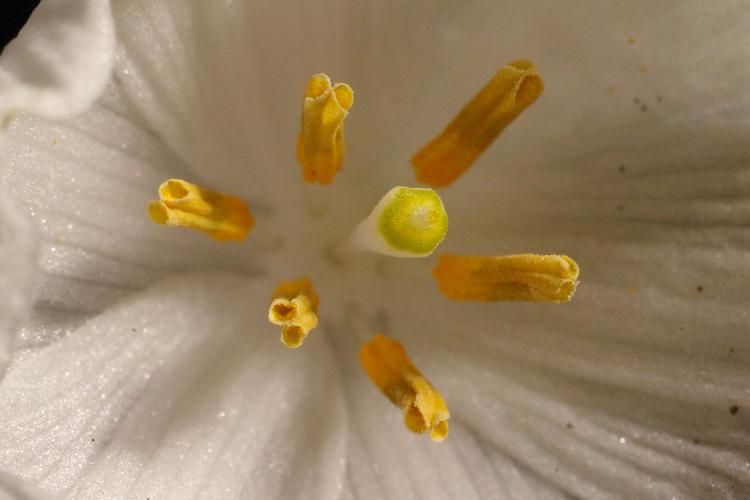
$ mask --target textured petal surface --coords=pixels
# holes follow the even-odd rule
[[[116,71],[134,104],[153,128],[159,131],[164,140],[193,171],[235,188],[255,199],[277,203],[299,192],[301,186],[299,169],[294,156],[304,89],[309,76],[324,69],[337,81],[346,81],[344,47],[346,30],[342,2],[330,2],[326,4],[271,2],[186,3],[172,0],[161,2],[130,0],[114,5],[117,28],[122,40]]]
[[[53,498],[51,495],[34,485],[15,476],[0,471],[0,498],[7,500],[49,500]]]
[[[359,287],[377,291],[389,319],[388,334],[402,338],[448,401],[452,413],[450,442],[467,434],[477,436],[477,445],[465,459],[486,475],[509,474],[497,483],[478,475],[475,488],[490,485],[481,496],[519,498],[547,497],[552,492],[583,497],[744,498],[749,492],[748,375],[750,343],[747,336],[750,266],[750,157],[747,152],[749,106],[747,46],[741,41],[749,26],[739,3],[727,2],[717,11],[693,2],[677,10],[651,5],[586,4],[586,8],[510,2],[505,12],[490,12],[480,2],[459,10],[459,18],[448,20],[439,39],[451,64],[434,66],[435,75],[413,109],[392,103],[393,123],[415,125],[380,131],[405,149],[432,136],[491,73],[485,58],[475,56],[494,46],[501,62],[524,56],[537,62],[547,85],[545,94],[456,185],[442,192],[452,227],[440,251],[473,254],[566,253],[580,262],[582,286],[572,303],[563,307],[520,304],[485,306],[443,301],[428,274],[432,263],[387,262],[380,268],[387,278],[381,288],[362,280]],[[403,475],[384,464],[389,473],[361,468],[353,490],[385,488],[384,496],[418,491],[426,481],[437,485],[445,473],[436,462]],[[395,48],[422,27],[416,20],[401,31],[387,33]],[[382,113],[392,98],[374,102],[360,97],[360,112]],[[394,432],[402,431],[398,415],[383,401],[380,417],[393,418]],[[381,457],[394,440],[361,457]],[[707,33],[721,33],[716,46],[706,43]],[[372,53],[391,53],[373,41]],[[390,454],[405,457],[406,446]]]
[[[0,369],[0,381],[2,379],[14,345],[17,332],[28,316],[34,301],[34,278],[36,274],[38,237],[32,222],[22,211],[20,207],[11,201],[4,193],[0,192],[0,298]]]
[[[257,319],[265,317],[266,290],[244,279],[220,275],[192,275],[165,281],[91,320],[66,337],[17,362],[0,389],[0,417],[5,432],[0,433],[0,467],[40,484],[43,488],[75,498],[328,498],[335,496],[343,477],[346,428],[337,375],[331,356],[321,339],[309,338],[303,351],[288,351],[277,340],[278,331],[270,325],[261,330]]]
[[[115,35],[109,2],[101,0],[44,0],[34,11],[26,24],[17,37],[7,45],[0,57],[0,123],[5,124],[16,111],[26,110],[51,118],[59,118],[83,111],[90,106],[104,88],[111,72],[115,49]]]
[[[440,390],[451,408],[451,430],[457,424],[478,437],[479,445],[495,468],[508,461],[524,474],[521,483],[542,483],[557,493],[587,497],[744,498],[750,490],[748,480],[750,441],[748,434],[747,344],[741,308],[726,307],[727,320],[707,319],[697,306],[711,307],[710,301],[680,304],[662,294],[647,292],[634,297],[602,284],[593,275],[570,306],[536,308],[518,304],[514,307],[456,304],[425,296],[425,286],[392,287],[388,330],[410,339],[417,363]],[[510,499],[520,495],[512,488],[507,492]],[[610,304],[619,299],[624,303],[616,308]]]
[[[27,210],[41,228],[42,238],[39,306],[36,314],[49,318],[44,324],[71,313],[93,313],[173,272],[204,267],[229,267],[249,269],[251,258],[242,257],[243,265],[236,264],[238,255],[247,254],[251,243],[229,246],[218,244],[192,232],[164,228],[151,222],[146,213],[149,200],[158,198],[158,186],[168,177],[180,177],[185,174],[185,167],[142,122],[123,98],[117,82],[113,82],[92,110],[76,118],[57,123],[24,114],[9,127],[4,152],[7,161],[0,173],[0,182]],[[24,336],[28,341],[41,340],[49,336],[31,327]]]
[[[359,341],[369,340],[373,331],[388,330],[383,314],[370,319],[351,309],[341,324],[325,326],[329,333],[345,331],[346,335],[330,335],[329,339],[336,353],[340,370],[348,374],[345,395],[350,420],[347,447],[348,457],[343,499],[374,498],[484,499],[489,498],[563,498],[562,492],[540,478],[530,474],[521,462],[492,445],[487,439],[488,431],[470,427],[464,420],[463,405],[457,413],[451,405],[450,433],[447,439],[440,443],[432,442],[427,435],[414,435],[405,429],[401,411],[384,398],[360,369],[356,354]],[[420,358],[417,364],[421,369],[427,367],[424,373],[444,395],[446,386],[450,387],[451,373],[436,366],[428,366],[424,363],[425,345],[413,342],[413,338],[405,347]],[[455,383],[461,386],[467,380],[456,378]]]

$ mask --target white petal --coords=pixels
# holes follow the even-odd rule
[[[311,335],[301,351],[288,351],[278,340],[278,330],[264,321],[268,292],[262,285],[225,275],[192,275],[163,282],[81,326],[78,330],[14,366],[0,389],[0,417],[5,432],[0,433],[0,461],[8,471],[39,483],[43,488],[74,498],[333,498],[342,482],[346,429],[337,371],[322,337]]]
[[[34,11],[17,37],[7,45],[0,57],[0,122],[6,124],[15,111],[29,111],[51,118],[59,118],[80,112],[90,106],[105,86],[110,74],[114,57],[115,37],[109,2],[101,0],[44,0]]]
[[[584,5],[561,18],[541,2],[509,13],[510,30],[488,28],[500,18],[467,8],[472,34],[456,45],[454,80],[440,80],[433,92],[433,108],[425,107],[424,137],[452,114],[439,99],[459,88],[471,96],[469,78],[480,84],[481,58],[468,56],[492,45],[504,51],[527,47],[527,54],[538,62],[548,85],[544,97],[507,130],[472,170],[442,196],[453,223],[442,251],[468,254],[567,253],[582,265],[582,284],[572,304],[558,307],[539,304],[453,304],[441,299],[426,269],[410,270],[396,262],[388,274],[411,278],[413,287],[400,283],[384,290],[393,332],[421,346],[427,371],[445,392],[454,417],[481,436],[487,446],[519,463],[525,477],[538,478],[565,493],[585,497],[611,496],[745,497],[749,492],[747,414],[750,403],[747,336],[750,264],[746,226],[750,213],[750,158],[747,153],[748,66],[736,62],[747,58],[747,16],[737,15],[742,5],[731,2],[719,10],[694,2],[668,11],[656,6],[625,6],[633,15],[620,15],[609,5]],[[646,112],[634,104],[634,97],[647,104]],[[721,33],[713,47],[708,32]],[[542,25],[539,33],[518,33]]]
[[[543,96],[513,123],[462,178],[446,191],[446,205],[453,219],[483,214],[472,221],[472,227],[484,223],[498,231],[496,214],[503,214],[505,224],[513,218],[531,228],[543,216],[566,215],[615,221],[638,218],[683,224],[747,216],[747,204],[735,198],[748,190],[746,143],[750,89],[744,84],[750,77],[750,67],[740,63],[750,55],[745,39],[750,27],[742,2],[726,1],[719,10],[699,1],[682,2],[679,9],[666,9],[652,2],[631,2],[616,8],[606,4],[584,3],[574,6],[539,1],[507,12],[467,8],[447,29],[456,31],[456,42],[447,44],[441,73],[419,103],[420,120],[408,130],[412,143],[418,145],[435,133],[486,80],[493,71],[485,60],[471,55],[495,46],[502,61],[525,56],[535,61],[546,84]],[[732,197],[734,213],[723,198]],[[452,225],[466,229],[468,222]],[[472,195],[472,204],[461,203]],[[622,165],[626,170],[624,175],[617,170]],[[506,29],[493,29],[499,23]]]
[[[539,481],[562,493],[585,497],[627,496],[742,497],[749,492],[747,452],[750,442],[746,431],[750,401],[747,360],[750,344],[746,337],[747,314],[743,304],[715,303],[713,298],[683,298],[652,289],[632,294],[597,282],[593,272],[570,304],[560,306],[516,303],[494,304],[450,303],[418,280],[388,289],[388,333],[407,340],[416,362],[444,394],[453,418],[496,454],[486,460],[498,467],[507,460],[522,471],[523,481]],[[525,497],[521,490],[510,493],[512,497]]]
[[[191,231],[155,225],[147,216],[148,201],[158,197],[158,186],[167,178],[185,176],[185,168],[154,133],[148,130],[123,97],[117,83],[113,82],[91,111],[59,123],[24,114],[9,127],[4,148],[6,163],[0,173],[0,184],[22,204],[42,229],[40,306],[57,311],[97,312],[132,292],[178,270],[206,268],[249,268],[258,248],[249,251],[250,241],[239,245],[222,245]],[[258,208],[250,206],[258,215]]]
[[[2,379],[15,342],[17,331],[26,319],[33,304],[35,292],[34,279],[36,274],[38,241],[35,227],[16,204],[11,201],[4,193],[0,192],[0,298],[0,369],[0,381]]]
[[[300,171],[294,156],[304,87],[310,75],[325,70],[336,80],[347,81],[343,67],[343,7],[339,1],[326,5],[303,3],[295,6],[274,2],[187,3],[175,0],[156,2],[118,2],[115,6],[117,29],[123,41],[115,70],[139,111],[175,152],[194,172],[248,193],[254,198],[269,201],[292,198],[302,185]]]
[[[6,473],[0,470],[0,498],[7,500],[48,500],[54,497],[34,485],[15,476]]]
[[[441,443],[432,442],[427,435],[414,435],[404,427],[401,410],[391,404],[371,383],[359,366],[357,353],[359,341],[369,339],[373,332],[382,331],[383,324],[365,321],[355,313],[347,317],[345,322],[333,328],[326,325],[342,371],[347,374],[345,387],[350,419],[347,454],[348,458],[345,498],[428,498],[432,499],[539,498],[554,498],[560,496],[555,488],[540,477],[530,474],[517,457],[503,453],[488,441],[486,432],[467,426],[461,411],[456,412],[451,404],[450,435]],[[442,390],[445,371],[431,367],[423,372]],[[406,341],[405,346],[410,356],[421,356],[422,345]]]

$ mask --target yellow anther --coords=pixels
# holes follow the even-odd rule
[[[319,304],[319,298],[308,278],[301,278],[297,280],[281,282],[273,294],[271,303],[269,307],[268,318],[271,323],[282,326],[280,341],[290,348],[297,348],[301,346],[307,334],[316,327],[318,322],[317,311]]]
[[[467,170],[481,154],[514,119],[540,96],[543,90],[543,83],[533,63],[521,59],[501,68],[490,81],[461,111],[445,129],[445,130],[412,157],[412,164],[417,174],[417,180],[435,187],[450,185]]]
[[[186,227],[200,231],[219,241],[232,241],[243,240],[254,224],[254,219],[250,212],[247,204],[238,197],[210,190],[179,179],[169,179],[159,187],[160,201],[154,201],[150,203],[148,209],[149,217],[156,223],[165,225]]]
[[[442,293],[450,299],[461,301],[477,301],[486,302],[510,300],[545,301],[556,303],[568,302],[572,297],[578,284],[579,266],[568,256],[554,255],[522,254],[496,257],[445,255],[441,256],[437,265],[432,271]]]
[[[353,103],[354,96],[351,87],[343,82],[332,86],[330,78],[326,74],[320,73],[311,77],[305,90],[300,133],[297,144],[297,158],[302,167],[303,180],[309,183],[318,182],[322,184],[330,184],[335,174],[341,169],[344,153],[343,123]]]
[[[435,441],[442,441],[448,434],[448,420],[450,415],[445,402],[440,394],[412,363],[401,344],[395,340],[380,334],[374,337],[370,342],[363,344],[360,350],[360,363],[371,380],[391,402],[402,409],[404,416],[404,424],[411,431],[417,433],[430,432],[430,437]]]

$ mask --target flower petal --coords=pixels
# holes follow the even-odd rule
[[[34,11],[18,36],[6,46],[0,58],[0,122],[4,126],[15,112],[23,110],[52,118],[59,118],[80,112],[89,107],[104,88],[110,74],[114,57],[115,37],[109,2],[98,0],[44,0]]]
[[[0,192],[0,298],[0,369],[0,381],[2,379],[13,348],[18,330],[26,319],[33,304],[35,295],[34,278],[36,273],[38,240],[35,228],[27,216],[4,193]]]
[[[344,8],[341,1],[326,5],[303,3],[293,6],[276,2],[187,3],[175,0],[158,2],[119,1],[114,7],[117,29],[123,41],[115,72],[149,124],[193,171],[202,176],[210,175],[214,181],[248,190],[253,197],[267,202],[278,200],[281,194],[287,199],[300,188],[299,169],[294,156],[305,85],[311,74],[326,70],[335,80],[346,81],[346,75],[342,70],[343,51],[338,47],[342,42]]]
[[[448,404],[451,412],[449,437],[438,444],[423,435],[411,434],[404,426],[402,412],[391,404],[372,384],[360,367],[356,355],[359,342],[367,340],[384,326],[377,321],[363,321],[362,317],[355,313],[349,315],[343,323],[333,327],[329,324],[323,326],[334,348],[340,368],[345,375],[345,399],[349,409],[350,423],[347,444],[347,478],[344,488],[344,498],[414,498],[447,499],[521,498],[556,497],[556,488],[540,478],[529,474],[517,459],[497,449],[487,441],[487,433],[468,426],[461,412],[456,414],[450,400]],[[452,375],[434,366],[424,374],[434,380],[436,375],[443,380],[435,385],[441,391]],[[406,347],[418,357],[424,359],[423,345],[411,342]]]
[[[438,290],[426,295],[423,283],[401,284],[388,290],[389,331],[402,333],[413,346],[415,360],[445,397],[454,422],[461,424],[495,454],[519,467],[525,480],[541,482],[560,493],[584,497],[603,497],[608,495],[743,498],[750,490],[747,457],[750,439],[746,431],[750,396],[747,386],[749,342],[746,337],[747,314],[743,303],[716,303],[714,298],[683,298],[652,287],[633,294],[600,282],[593,272],[574,300],[566,306],[518,304],[493,305],[453,303],[440,298]],[[525,496],[517,490],[512,497]]]
[[[371,43],[363,64],[361,75],[375,74],[358,95],[376,96],[393,83],[393,72],[372,72],[394,57],[393,68],[419,68],[427,91],[410,107],[391,95],[361,100],[360,112],[380,112],[362,136],[396,158],[379,168],[380,156],[360,147],[361,180],[372,187],[392,173],[409,172],[405,159],[450,115],[445,98],[465,89],[467,97],[490,71],[478,53],[501,46],[511,60],[523,49],[537,61],[551,91],[501,138],[506,148],[493,148],[445,199],[455,227],[445,244],[472,245],[475,253],[534,251],[570,253],[582,264],[582,290],[565,310],[500,304],[491,310],[474,305],[448,305],[429,295],[433,285],[394,265],[382,299],[393,317],[410,319],[391,326],[417,345],[414,356],[434,383],[445,392],[463,445],[478,436],[461,461],[451,454],[444,459],[424,442],[401,448],[399,414],[349,403],[357,422],[363,423],[363,444],[351,445],[350,483],[370,492],[470,495],[472,470],[456,473],[463,462],[479,467],[482,475],[507,474],[476,496],[496,495],[507,482],[510,498],[551,493],[603,496],[611,494],[742,496],[747,490],[746,380],[747,352],[745,324],[747,158],[743,153],[747,92],[744,72],[746,22],[739,2],[717,10],[701,2],[687,2],[678,10],[647,2],[621,6],[634,14],[591,4],[556,15],[553,1],[507,5],[489,15],[485,3],[464,4],[455,21],[437,30],[416,1],[410,16],[367,16],[377,29],[359,30]],[[244,162],[274,165],[291,148],[273,138],[294,137],[293,106],[267,97],[291,94],[297,64],[279,56],[292,42],[263,12],[277,7],[239,5],[212,15],[156,4],[143,13],[125,2],[123,28],[135,40],[124,52],[120,77],[150,123],[186,163],[214,166],[222,182],[245,182]],[[260,51],[261,68],[286,77],[261,87],[266,91],[235,101],[237,84],[254,81],[239,50],[254,42],[270,46],[272,56]],[[245,109],[264,119],[252,148],[244,138]],[[280,192],[288,193],[285,178],[261,172],[259,191],[279,181]],[[408,49],[410,39],[438,48],[432,58]],[[386,419],[395,436],[380,440],[368,433]],[[615,199],[626,198],[639,216],[618,215]],[[236,30],[251,18],[257,23],[257,40]],[[620,183],[618,166],[623,156],[634,178]],[[651,96],[647,112],[633,105],[633,97]],[[321,47],[302,36],[305,58]],[[171,44],[182,44],[184,58],[173,63]],[[174,79],[163,80],[164,64],[175,64]],[[205,69],[201,85],[193,85],[193,68]],[[644,49],[627,53],[632,33]],[[171,26],[162,44],[153,43],[164,25]],[[243,75],[218,73],[228,63]],[[201,127],[191,122],[193,110],[200,110]],[[402,78],[398,88],[420,88]],[[439,78],[431,72],[442,67],[449,78]],[[296,18],[285,26],[298,30],[301,22]],[[664,115],[654,116],[657,104],[664,104]],[[441,488],[441,476],[453,478]],[[194,29],[206,36],[187,36]],[[152,18],[155,28],[142,28]],[[508,29],[494,29],[501,20]],[[177,125],[168,121],[181,113]]]
[[[17,477],[6,473],[0,470],[0,497],[7,500],[47,500],[53,498],[49,494],[32,484]]]
[[[518,464],[525,477],[536,478],[565,494],[586,497],[622,496],[743,497],[748,496],[748,389],[750,341],[747,336],[750,265],[747,223],[750,217],[750,160],[747,150],[750,67],[738,62],[747,59],[748,20],[739,3],[729,2],[719,10],[693,1],[668,11],[656,5],[623,5],[631,15],[604,5],[583,5],[560,18],[545,3],[529,4],[508,16],[508,23],[527,34],[537,16],[543,37],[489,28],[498,19],[486,12],[466,10],[474,37],[461,36],[454,56],[456,76],[433,87],[438,98],[460,86],[471,96],[466,78],[480,80],[481,59],[468,56],[486,46],[529,48],[547,84],[545,96],[443,197],[453,223],[443,251],[484,254],[521,252],[566,253],[581,264],[581,288],[572,303],[561,308],[513,304],[489,306],[447,303],[421,273],[393,263],[387,273],[405,279],[383,291],[393,328],[423,347],[423,368],[442,391],[452,413],[491,448]],[[426,127],[449,111],[425,107]]]
[[[21,116],[9,127],[4,148],[7,161],[0,173],[0,186],[9,191],[27,210],[40,227],[42,232],[40,291],[40,306],[53,311],[97,312],[127,295],[171,273],[204,267],[252,269],[251,252],[239,245],[229,248],[185,231],[170,230],[152,223],[147,216],[148,202],[156,197],[159,185],[167,178],[184,176],[185,168],[154,133],[148,130],[123,97],[117,82],[113,82],[91,111],[72,119],[56,122],[28,115]]]
[[[681,3],[680,9],[667,9],[652,2],[632,2],[614,8],[604,4],[570,6],[541,1],[515,10],[511,1],[491,12],[486,9],[468,8],[449,27],[456,41],[446,44],[444,57],[451,62],[419,102],[420,120],[407,132],[415,138],[429,138],[435,123],[445,123],[493,71],[484,59],[470,56],[488,47],[497,47],[498,57],[512,59],[522,53],[535,61],[545,82],[545,92],[443,197],[453,221],[452,229],[468,225],[455,219],[462,216],[483,228],[496,227],[497,219],[471,216],[488,211],[531,224],[541,216],[566,214],[610,219],[663,217],[675,222],[721,217],[723,205],[717,197],[746,190],[747,181],[742,172],[749,161],[746,148],[750,91],[745,83],[750,77],[750,66],[740,63],[750,56],[745,40],[750,26],[742,1],[725,1],[720,10],[696,0]],[[442,104],[448,99],[457,104],[453,111]],[[508,29],[495,29],[501,18]],[[688,197],[706,197],[686,204]],[[459,203],[472,195],[472,204]],[[706,209],[717,214],[704,215]]]
[[[81,326],[78,330],[16,364],[0,388],[0,418],[5,432],[0,433],[0,461],[10,472],[39,483],[44,489],[75,498],[129,497],[140,498],[235,497],[270,498],[333,498],[342,480],[346,427],[337,374],[327,349],[320,339],[308,339],[303,350],[291,352],[278,343],[278,331],[264,322],[268,290],[245,279],[223,275],[192,275],[162,282]]]

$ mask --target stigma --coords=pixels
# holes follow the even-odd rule
[[[413,156],[411,161],[419,182],[438,187],[450,185],[464,173],[509,124],[541,95],[544,85],[533,63],[520,59],[500,69],[494,76],[459,113],[442,132]]]
[[[351,238],[352,245],[358,248],[396,257],[428,257],[444,239],[448,230],[448,218],[440,196],[431,189],[397,186],[388,191],[365,219],[356,228]]]
[[[318,325],[317,311],[319,306],[319,298],[308,278],[301,278],[293,281],[282,281],[273,293],[268,312],[268,318],[271,323],[281,326],[280,341],[288,348],[295,349],[300,347],[308,333]]]
[[[451,300],[490,302],[511,300],[532,301],[545,301],[555,303],[569,302],[575,292],[578,283],[579,267],[570,257],[562,255],[548,255],[523,254],[494,257],[477,256],[442,255],[432,273],[442,293]]]
[[[177,227],[184,227],[200,231],[218,241],[242,241],[254,225],[255,221],[246,202],[235,196],[218,192],[178,179],[170,179],[159,185],[159,201],[153,201],[149,204],[148,213],[151,220],[158,224]]]
[[[330,78],[324,72],[311,76],[304,93],[301,128],[297,144],[297,158],[302,168],[302,177],[305,182],[312,183],[330,184],[342,166],[345,147],[343,123],[353,103],[354,96],[351,87],[345,83],[338,83],[332,86]]]
[[[448,420],[450,416],[447,406],[441,395],[411,362],[400,342],[379,333],[360,348],[360,358],[361,366],[375,386],[394,404],[402,409],[404,417],[404,425],[411,431],[419,434],[429,432],[432,440],[441,441],[448,436]]]

